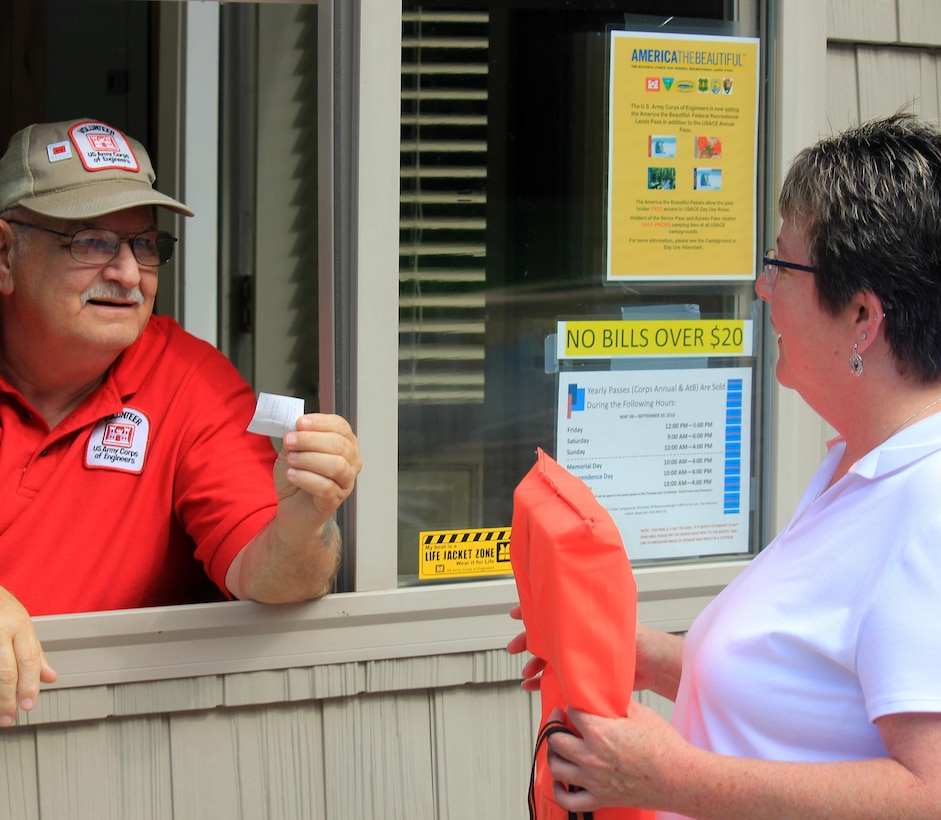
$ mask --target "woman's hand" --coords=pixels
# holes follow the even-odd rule
[[[548,762],[554,781],[553,788],[556,801],[565,809],[576,812],[593,811],[603,807],[626,806],[641,808],[666,808],[676,787],[674,780],[688,756],[689,746],[659,714],[633,701],[627,718],[604,718],[574,709],[568,709],[567,717],[577,734],[557,733],[548,739]],[[548,719],[563,719],[562,711],[556,708]],[[566,785],[577,786],[579,791],[567,791]]]
[[[534,655],[524,666],[521,673],[523,678],[521,688],[527,691],[539,691],[541,684],[541,675],[546,665],[546,661]],[[508,643],[506,649],[509,654],[519,654],[527,650],[527,637],[525,629]],[[521,606],[517,605],[510,609],[510,617],[517,620],[522,620]]]
[[[634,691],[651,690],[662,696],[675,701],[682,667],[682,658],[683,638],[654,629],[638,622],[635,635],[636,661],[634,685]]]

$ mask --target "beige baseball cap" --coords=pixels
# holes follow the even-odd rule
[[[155,174],[147,152],[141,144],[115,128],[100,121],[81,119],[64,122],[33,124],[14,134],[0,162],[0,211],[20,205],[41,214],[63,219],[82,219],[95,217],[142,205],[162,206],[189,217],[195,213],[182,203],[154,189]]]

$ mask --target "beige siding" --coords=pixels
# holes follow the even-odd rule
[[[342,702],[328,701],[324,705],[325,770],[325,817],[373,817],[387,815],[391,817],[434,817],[434,798],[432,750],[435,744],[444,740],[434,735],[432,719],[434,693],[423,691],[364,697]]]
[[[142,818],[201,820],[208,817],[331,820],[500,817],[509,820],[526,817],[526,792],[539,700],[519,689],[520,659],[497,650],[394,661],[381,661],[47,691],[26,725],[0,733],[0,819],[87,820]]]
[[[916,49],[858,46],[857,52],[860,116],[865,119],[890,113],[900,108],[915,111],[924,116],[936,117],[938,112],[937,55],[926,55]]]
[[[829,0],[831,30],[827,53],[827,111],[829,125],[834,133],[852,124],[903,109],[936,120],[941,114],[941,49],[916,46],[922,42],[941,46],[941,4],[934,2],[909,2],[898,0],[898,15],[903,24],[899,41],[896,36],[879,38],[862,33],[854,43],[849,33],[857,28],[869,29],[876,26],[875,17],[888,27],[888,17],[882,9],[875,16],[863,4]],[[860,19],[853,23],[850,8],[857,11]],[[878,38],[893,44],[873,44]]]
[[[171,722],[169,749],[165,750],[173,778],[173,820],[200,820],[204,818],[320,818],[330,816],[324,813],[324,745],[322,707],[317,703],[260,707],[258,708],[190,713],[174,716]]]
[[[941,46],[941,4],[936,0],[898,0],[898,13],[899,35],[901,41],[913,45]]]
[[[36,732],[36,757],[39,804],[42,818],[156,818],[171,817],[171,780],[169,762],[166,752],[169,746],[168,719],[160,717],[145,717],[133,719],[54,725]]]
[[[40,817],[38,799],[36,738],[30,729],[12,729],[6,731],[0,738],[0,817],[21,820],[33,820]]]
[[[483,702],[475,686],[440,691],[435,698],[435,737],[444,742],[435,754],[437,782],[440,788],[436,814],[427,816],[455,818],[507,817],[526,817],[526,789],[529,777],[533,740],[531,713],[517,683],[494,691]]]
[[[496,651],[95,687],[46,691],[28,725],[0,733],[0,820],[138,818],[201,820],[208,817],[325,820],[398,820],[496,818],[511,820],[527,818],[526,794],[541,700],[519,688],[520,658]],[[645,692],[642,701],[669,717],[671,704]]]
[[[934,0],[828,0],[827,106],[833,129],[838,130],[852,123],[904,109],[932,118],[938,118],[941,108],[939,97],[939,80],[941,66],[941,4]]]
[[[858,42],[895,42],[898,36],[896,0],[827,0],[827,29],[829,38],[837,40],[848,40]]]
[[[827,52],[827,97],[826,106],[828,114],[828,128],[834,133],[843,129],[849,125],[860,121],[859,100],[859,85],[857,77],[857,51],[855,47],[831,44]]]

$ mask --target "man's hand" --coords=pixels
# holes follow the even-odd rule
[[[58,675],[47,662],[35,633],[29,614],[16,598],[0,586],[0,727],[7,727],[14,723],[18,706],[25,711],[31,710],[35,705],[39,692],[40,682],[53,683]]]
[[[282,522],[282,526],[301,526],[305,535],[309,530],[309,521],[319,528],[332,517],[340,505],[351,493],[362,466],[357,439],[347,421],[340,416],[329,414],[306,414],[297,420],[297,429],[286,433],[274,470],[275,485],[279,496],[278,517],[292,519]]]
[[[285,435],[274,469],[274,481],[278,496],[278,510],[274,520],[237,555],[226,575],[226,586],[235,597],[273,603],[307,600],[327,593],[338,566],[340,541],[333,517],[340,504],[350,496],[362,466],[357,439],[345,418],[330,414],[306,414],[298,419],[297,428]]]

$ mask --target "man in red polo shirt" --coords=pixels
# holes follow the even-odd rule
[[[256,406],[253,392],[219,350],[189,334],[169,317],[152,316],[160,266],[170,260],[176,239],[155,227],[155,206],[192,216],[187,206],[155,190],[152,166],[143,146],[105,123],[82,120],[30,126],[14,135],[0,163],[0,498],[0,727],[13,724],[17,708],[33,709],[41,683],[56,679],[34,633],[31,616],[184,603],[199,600],[208,577],[224,596],[275,603],[307,600],[328,593],[339,564],[340,543],[333,514],[352,491],[361,463],[357,440],[345,419],[327,414],[301,415],[276,454],[267,437],[245,432]]]

